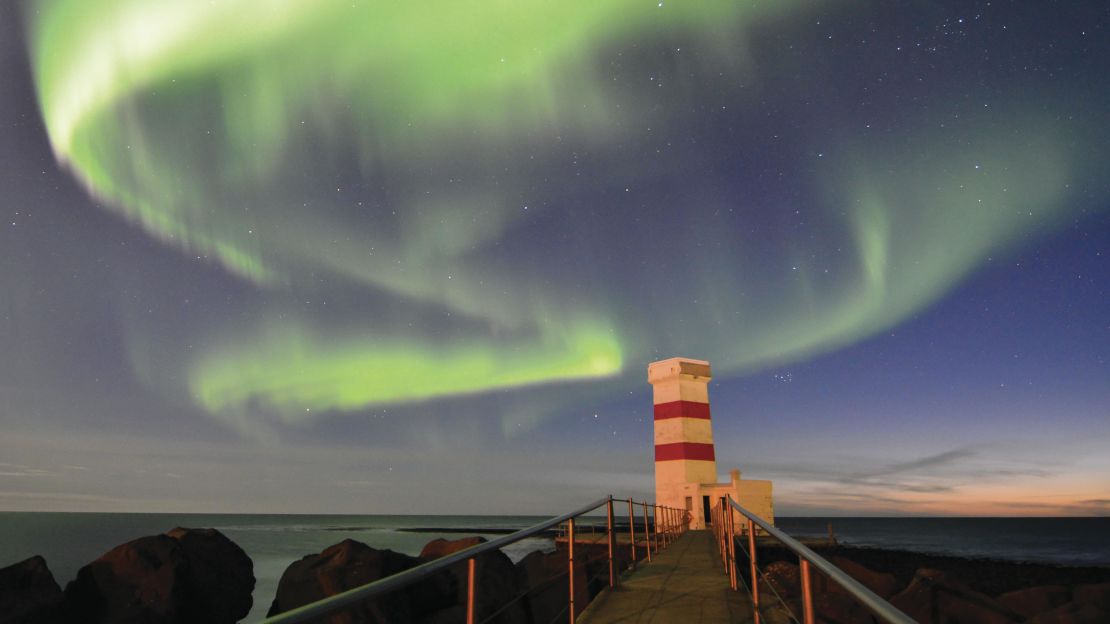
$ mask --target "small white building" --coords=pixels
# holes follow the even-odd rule
[[[772,523],[774,519],[771,480],[742,480],[740,470],[732,469],[728,483],[718,483],[707,386],[711,376],[710,362],[685,358],[672,358],[652,363],[648,366],[648,381],[653,387],[656,498],[657,504],[683,509],[689,514],[690,528],[705,529],[711,520],[710,510],[723,497],[731,495],[739,504]]]

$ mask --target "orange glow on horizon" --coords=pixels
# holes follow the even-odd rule
[[[819,515],[832,510],[841,515],[890,515],[1023,517],[1034,516],[1110,516],[1110,487],[1102,480],[1092,477],[1088,479],[1037,479],[1036,485],[1025,483],[982,484],[959,486],[944,492],[915,492],[860,486],[832,486],[825,484],[776,483],[776,494],[781,506],[798,510],[801,515]]]

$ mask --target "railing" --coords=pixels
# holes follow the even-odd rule
[[[750,567],[751,591],[755,624],[761,624],[761,602],[759,588],[756,543],[756,527],[760,528],[798,556],[804,624],[815,624],[816,618],[814,609],[811,576],[811,566],[816,568],[842,587],[852,597],[887,624],[916,624],[914,620],[804,545],[738,504],[730,497],[723,497],[714,508],[712,522],[725,570],[730,577],[730,583],[733,590],[738,590],[736,559],[737,535],[735,514],[739,513],[747,520],[746,533],[748,545],[746,553]]]
[[[476,599],[479,580],[476,569],[477,557],[566,523],[568,592],[566,610],[572,624],[576,618],[576,604],[575,586],[575,570],[590,561],[576,566],[575,551],[576,519],[602,507],[606,507],[609,587],[615,587],[619,580],[619,562],[614,517],[614,503],[628,503],[631,563],[636,561],[636,526],[639,521],[634,507],[642,508],[645,557],[650,562],[653,553],[673,543],[686,529],[682,510],[609,496],[579,509],[510,534],[419,565],[404,571],[262,620],[259,624],[297,624],[310,622],[374,598],[380,597],[446,570],[463,562],[467,562],[466,624],[478,624]],[[524,592],[513,599],[510,604],[526,596],[530,590],[526,587]],[[502,605],[489,619],[496,617],[507,605]],[[649,509],[653,520],[649,525]]]

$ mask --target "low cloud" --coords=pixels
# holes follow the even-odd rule
[[[944,508],[951,508],[953,513],[961,512],[955,500],[962,498],[961,491],[986,485],[1008,484],[1018,480],[1046,479],[1057,475],[1057,470],[1042,463],[1023,460],[1025,455],[1006,449],[965,446],[905,459],[866,457],[834,458],[818,463],[748,464],[749,471],[770,476],[775,482],[780,513],[867,514],[944,513]],[[1033,504],[1029,509],[1046,510],[1060,508],[1058,503]],[[1087,510],[1097,507],[1097,503],[1091,502],[1082,507]]]

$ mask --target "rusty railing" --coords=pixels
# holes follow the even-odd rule
[[[576,562],[575,555],[576,519],[605,506],[608,553],[608,582],[610,589],[619,583],[620,563],[614,521],[614,503],[628,503],[631,565],[636,561],[637,506],[642,510],[645,558],[650,561],[653,554],[672,543],[687,529],[679,509],[609,496],[576,510],[547,520],[527,528],[419,565],[404,571],[262,620],[259,624],[297,624],[311,622],[375,598],[381,597],[464,562],[467,566],[466,624],[479,624],[476,599],[479,581],[476,562],[481,555],[565,524],[567,540],[567,574],[569,578],[566,611],[572,624],[576,621],[575,570],[599,560]],[[531,589],[527,589],[485,619],[493,619],[510,605],[528,595]],[[589,602],[588,595],[583,601],[578,596],[579,602]],[[649,509],[653,518],[649,524]],[[561,574],[552,579],[562,578]]]
[[[745,533],[748,541],[746,553],[750,568],[750,589],[753,606],[754,624],[761,624],[761,599],[758,579],[760,574],[757,563],[756,534],[757,527],[781,543],[799,557],[799,570],[802,598],[803,624],[815,624],[816,618],[813,603],[813,592],[811,578],[811,568],[816,568],[830,579],[840,585],[845,591],[882,621],[891,624],[916,624],[914,620],[825,559],[810,549],[757,515],[742,507],[730,497],[722,497],[712,511],[712,523],[725,571],[729,576],[732,589],[738,590],[736,551],[738,534],[736,523],[736,513],[740,514],[746,521]],[[768,587],[774,591],[774,587],[767,583]]]

